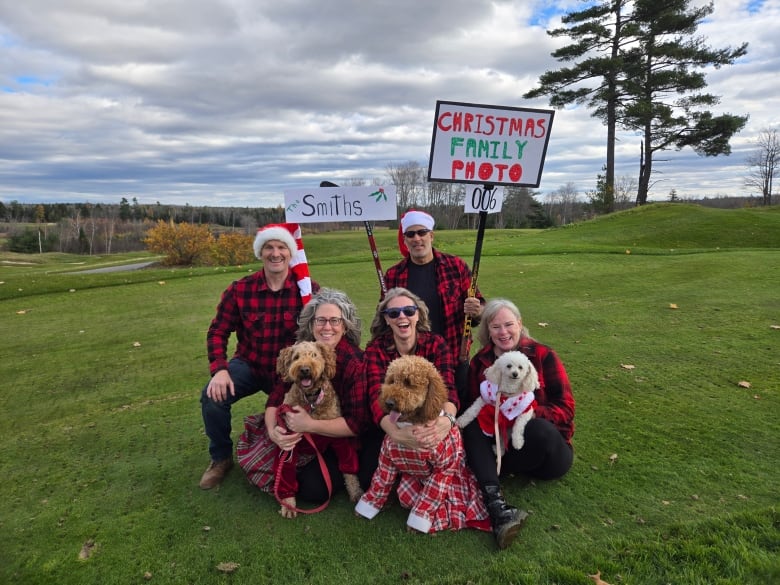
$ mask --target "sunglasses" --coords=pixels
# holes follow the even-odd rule
[[[391,319],[395,319],[399,318],[402,312],[406,317],[411,317],[415,315],[419,307],[413,305],[396,308],[391,308],[383,310],[382,313]]]
[[[420,229],[416,230],[409,230],[404,232],[403,234],[406,238],[411,239],[416,235],[420,237],[424,237],[424,236],[432,231],[428,229]]]

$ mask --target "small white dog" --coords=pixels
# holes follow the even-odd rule
[[[534,419],[535,390],[539,388],[538,373],[526,355],[519,351],[511,351],[503,354],[484,372],[486,380],[480,385],[480,395],[474,402],[457,420],[459,427],[463,428],[477,418],[484,433],[489,436],[495,436],[497,461],[499,472],[501,458],[508,442],[507,432],[511,429],[512,446],[517,450],[523,449],[524,441],[524,429],[529,420]]]

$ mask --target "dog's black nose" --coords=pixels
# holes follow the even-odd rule
[[[388,409],[391,410],[395,409],[396,404],[394,399],[389,399],[385,401],[385,404]]]
[[[311,375],[311,369],[308,367],[301,367],[300,369],[300,373],[302,376],[307,377]]]

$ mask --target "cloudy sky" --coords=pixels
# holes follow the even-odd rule
[[[525,101],[521,95],[537,84],[540,73],[560,66],[549,54],[566,39],[550,39],[545,31],[560,26],[560,14],[583,5],[577,1],[399,0],[0,0],[0,201],[118,202],[123,196],[145,203],[256,206],[281,205],[284,189],[313,187],[324,179],[342,182],[355,178],[386,180],[386,167],[416,160],[427,169],[436,100],[519,107],[548,108],[547,100]],[[714,49],[749,42],[748,54],[735,65],[707,73],[708,90],[723,98],[715,113],[750,114],[748,126],[732,140],[732,156],[703,159],[688,150],[657,155],[652,198],[665,200],[673,187],[681,197],[745,195],[746,158],[760,130],[780,123],[780,0],[715,0],[715,12],[698,31]],[[551,192],[572,181],[581,194],[593,189],[604,160],[605,128],[584,108],[556,111],[540,191]],[[623,133],[618,147],[617,176],[637,176],[639,137]]]

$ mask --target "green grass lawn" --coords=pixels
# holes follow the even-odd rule
[[[0,453],[0,582],[29,584],[371,583],[586,584],[597,570],[610,584],[764,584],[780,582],[778,497],[780,450],[780,214],[777,210],[714,210],[685,205],[652,205],[562,229],[486,231],[479,286],[487,297],[505,296],[517,302],[533,335],[555,347],[568,369],[577,403],[574,466],[568,475],[556,482],[530,482],[520,477],[505,480],[507,498],[532,514],[513,547],[498,553],[489,534],[469,531],[428,536],[404,532],[405,513],[396,505],[369,522],[355,517],[343,493],[324,512],[288,521],[278,516],[274,497],[258,492],[235,469],[220,489],[204,493],[196,486],[209,457],[197,399],[208,374],[204,335],[223,288],[259,265],[227,268],[155,269],[109,274],[77,274],[78,270],[120,262],[140,262],[148,254],[98,257],[0,255],[0,391],[5,448]],[[366,333],[378,298],[378,284],[364,231],[305,236],[312,276],[323,285],[345,289],[358,304]],[[472,261],[475,233],[467,231],[436,232],[436,245]],[[376,230],[381,260],[386,269],[399,258],[392,230]],[[234,432],[239,432],[243,416],[263,408],[262,397],[243,400],[234,408]],[[220,563],[238,563],[233,574],[219,571]],[[89,559],[78,559],[83,546],[92,542]]]

